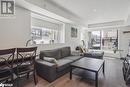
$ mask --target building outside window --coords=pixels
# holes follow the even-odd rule
[[[33,35],[31,35],[34,40],[36,43],[37,44],[50,44],[57,43],[61,43],[60,38],[60,32],[62,31],[51,29],[50,29],[42,27],[34,27],[33,25],[32,29],[32,33],[31,34]]]

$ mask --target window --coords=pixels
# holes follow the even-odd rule
[[[51,29],[50,29],[42,27],[34,27],[33,25],[32,30],[32,37],[36,43],[37,44],[49,44],[58,43],[62,43],[60,39],[60,32],[62,31]]]
[[[32,28],[32,35],[33,39],[42,39],[42,29],[38,28]]]
[[[102,33],[102,48],[103,50],[107,50],[111,51],[119,49],[118,48],[118,30],[116,29],[112,29],[110,30],[103,30]]]
[[[90,49],[101,49],[101,31],[92,31],[88,33],[90,34],[89,37],[90,35],[89,39],[90,37],[89,43],[90,47],[89,45]]]
[[[65,39],[64,32],[65,34],[64,29],[64,25],[65,25],[64,23],[54,19],[49,18],[39,15],[32,13],[31,16],[32,16],[31,19],[31,27],[32,25],[31,32],[31,36],[36,43],[37,44],[49,44],[60,43],[64,43],[64,37]]]
[[[104,50],[109,51],[117,50],[118,48],[118,30],[116,29],[107,29],[109,30],[96,31],[92,31],[88,32],[89,41],[88,44],[90,46],[87,46],[91,49],[100,49]]]

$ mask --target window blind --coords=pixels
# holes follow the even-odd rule
[[[54,23],[44,20],[32,17],[31,21],[32,25],[32,26],[41,27],[47,28],[50,29],[54,29],[59,30],[61,27],[61,25],[56,23]]]

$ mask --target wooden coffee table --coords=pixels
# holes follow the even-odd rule
[[[104,68],[105,64],[105,61],[104,60],[91,58],[89,58],[85,57],[71,64],[70,77],[71,80],[72,78],[72,70],[76,68],[82,69],[85,70],[92,72],[96,73],[95,74],[95,86],[98,87],[98,74],[101,69],[103,70],[103,74],[105,75],[105,71],[104,73],[105,69],[104,71],[105,66]]]

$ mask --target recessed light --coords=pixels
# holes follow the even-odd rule
[[[96,12],[97,10],[98,9],[93,9],[93,12]]]

